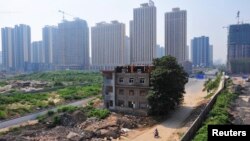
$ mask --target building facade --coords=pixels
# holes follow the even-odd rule
[[[34,41],[36,42],[32,42],[31,49],[31,63],[43,63],[45,62],[44,49],[43,42],[41,41]]]
[[[157,45],[157,56],[155,57],[160,58],[164,56],[165,56],[165,48],[160,46],[161,45]]]
[[[125,24],[121,23],[117,21],[111,21],[111,23],[101,22],[102,23],[97,23],[96,26],[92,27],[91,30],[91,35],[92,55],[92,65],[98,68],[103,69],[110,69],[115,67],[116,66],[120,65],[124,65],[125,61]]]
[[[213,54],[213,45],[210,45],[210,49],[209,47],[210,51],[210,55],[209,53],[210,57],[209,56],[210,59],[210,67],[214,66],[213,65],[213,57],[214,59]]]
[[[45,26],[42,30],[42,37],[44,52],[44,63],[49,64],[53,64],[53,51],[56,44],[56,37],[57,27],[53,26]]]
[[[176,58],[179,63],[183,62],[187,60],[188,60],[187,51],[188,53],[187,44],[187,13],[185,10],[181,10],[178,8],[174,8],[173,7],[172,12],[169,12],[165,13],[165,53],[166,55],[170,55]]]
[[[55,65],[56,69],[88,69],[89,67],[89,29],[86,20],[76,19],[73,21],[68,21],[64,20],[63,22],[58,24],[58,27],[56,31],[56,41],[53,53],[53,61]]]
[[[104,82],[103,89],[104,103],[105,107],[111,110],[121,112],[133,114],[143,115],[147,115],[148,106],[147,95],[149,91],[151,66],[125,66],[121,67],[116,67],[114,70],[110,71],[103,71]]]
[[[1,70],[2,68],[2,62],[3,64],[2,57],[2,51],[0,51],[0,60]]]
[[[152,64],[152,60],[156,57],[156,7],[155,7],[153,2],[151,0],[147,3],[141,4],[141,7],[133,9],[133,21],[130,22],[130,28],[131,48],[131,63],[134,64]]]
[[[129,22],[129,34],[130,48],[130,57],[129,61],[130,59],[130,64],[132,64],[132,55],[133,53],[132,54],[133,48],[133,39],[134,39],[133,35],[134,27],[133,29],[134,25],[133,27],[133,22],[131,19]]]
[[[212,51],[213,51],[212,47],[213,47],[209,42],[209,37],[203,36],[199,37],[196,37],[191,40],[191,55],[192,53],[191,59],[194,67],[211,67],[212,65],[212,55],[213,55]]]
[[[14,29],[14,62],[15,70],[18,71],[26,71],[28,70],[28,66],[30,62],[31,58],[30,54],[31,44],[31,31],[30,26],[22,24],[18,25],[16,25]]]
[[[6,27],[7,28],[2,28],[1,33],[2,31],[2,39],[3,57],[4,65],[5,69],[19,72],[23,72],[28,70],[28,66],[31,60],[30,51],[31,47],[31,31],[30,26],[22,24],[18,25],[14,25],[16,26],[14,28],[10,28]]]
[[[2,41],[2,53],[3,69],[7,70],[11,70],[14,69],[14,45],[13,47],[14,43],[14,32],[13,28],[6,27],[1,29]]]
[[[250,71],[250,24],[237,24],[235,25],[230,25],[229,28],[228,42],[227,55],[227,62],[228,70],[232,73],[249,73]]]
[[[124,57],[124,64],[126,65],[130,65],[131,64],[130,57],[131,52],[130,51],[131,47],[130,46],[130,39],[127,35],[125,38],[125,49],[124,54],[125,52]]]

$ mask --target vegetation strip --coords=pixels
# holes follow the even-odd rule
[[[207,140],[207,133],[208,125],[221,124],[230,124],[228,109],[232,100],[234,100],[237,96],[236,94],[229,91],[229,85],[231,85],[231,83],[230,81],[226,81],[226,87],[217,98],[217,99],[212,109],[209,113],[206,120],[203,124],[203,126],[199,129],[194,138],[193,141],[203,141]]]

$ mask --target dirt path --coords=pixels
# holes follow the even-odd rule
[[[182,106],[181,106],[176,110],[169,114],[170,116],[167,120],[158,125],[154,126],[154,127],[142,130],[143,129],[134,130],[130,132],[129,133],[127,137],[122,139],[122,140],[143,141],[150,141],[154,140],[161,141],[171,141],[178,140],[172,135],[177,132],[175,131],[180,128],[182,128],[181,127],[183,123],[188,117],[191,113],[196,105],[201,101],[202,101],[204,96],[206,96],[206,92],[202,92],[204,81],[205,80],[201,80],[191,79],[190,80],[186,86],[186,93],[184,96],[184,102]],[[153,133],[156,127],[159,130],[160,138],[156,139],[153,137]],[[182,134],[181,132],[180,135]]]

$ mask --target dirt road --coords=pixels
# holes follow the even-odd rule
[[[206,97],[206,92],[202,92],[204,81],[205,80],[190,79],[188,83],[186,85],[186,93],[184,96],[184,102],[182,106],[181,106],[176,110],[169,114],[169,118],[165,121],[160,124],[153,127],[153,128],[141,130],[140,129],[131,131],[126,139],[122,139],[124,140],[141,141],[151,141],[155,140],[160,141],[172,141],[176,139],[170,138],[177,129],[181,127],[182,124],[185,120],[191,113],[195,106],[202,100],[205,95]],[[156,127],[159,130],[160,138],[156,139],[154,138],[153,133]]]

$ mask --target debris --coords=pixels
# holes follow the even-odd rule
[[[60,123],[56,126],[49,129],[45,122],[51,122],[53,118],[48,119],[43,123],[38,123],[37,125],[29,126],[24,127],[18,131],[10,132],[0,137],[0,140],[17,140],[21,139],[27,141],[36,140],[43,141],[52,140],[50,141],[60,140],[64,141],[68,140],[73,141],[78,141],[82,140],[87,141],[96,141],[111,140],[116,139],[123,135],[123,136],[132,129],[139,127],[145,127],[145,125],[151,125],[157,122],[152,119],[153,118],[147,117],[143,117],[128,115],[124,115],[112,113],[105,119],[100,120],[96,118],[87,118],[85,114],[82,111],[78,110],[72,113],[64,113],[59,115]]]

